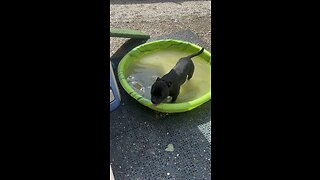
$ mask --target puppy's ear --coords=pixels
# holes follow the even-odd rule
[[[161,78],[157,77],[156,81],[159,81],[160,79]]]
[[[167,81],[166,84],[167,82],[168,87],[171,87],[172,83],[171,81]]]

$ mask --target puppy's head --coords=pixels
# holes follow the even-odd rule
[[[158,77],[156,81],[152,86],[151,91],[151,101],[154,105],[158,105],[159,104],[166,99],[169,95],[169,89],[171,85],[171,82],[166,81]]]

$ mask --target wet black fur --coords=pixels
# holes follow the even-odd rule
[[[186,79],[190,80],[192,78],[195,66],[194,65],[191,59],[192,58],[201,54],[204,50],[204,48],[203,48],[198,52],[190,55],[186,57],[181,58],[174,67],[173,69],[172,69],[166,74],[161,78],[158,77],[156,81],[152,86],[151,91],[151,99],[152,103],[156,105],[159,104],[165,100],[168,96],[169,96],[173,97],[171,102],[175,102],[178,96],[180,91],[180,87],[186,80]]]

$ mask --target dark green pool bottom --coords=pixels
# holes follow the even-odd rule
[[[120,106],[114,111],[110,113],[110,158],[111,164],[115,178],[120,180],[123,179],[211,179],[211,145],[210,141],[211,131],[211,101],[210,101],[191,111],[183,113],[173,114],[158,113],[140,104],[126,93],[118,82],[122,101]],[[162,39],[177,39],[191,42],[204,47],[210,51],[211,47],[200,40],[195,34],[190,31],[182,31],[149,40],[152,41]],[[121,55],[130,50],[130,45],[135,46],[140,43],[137,41],[132,41],[124,46],[127,48],[120,48],[122,52],[118,52],[112,59],[113,63],[117,65],[121,59]],[[169,144],[173,145],[175,151],[165,151]]]

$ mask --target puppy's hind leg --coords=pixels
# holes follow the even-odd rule
[[[192,78],[194,71],[194,66],[191,66],[190,70],[188,74],[188,78],[186,79],[190,80]]]

